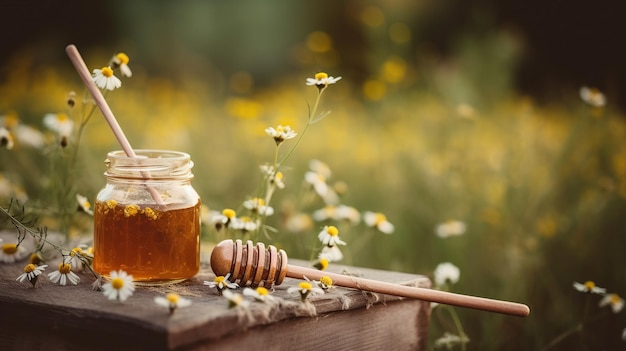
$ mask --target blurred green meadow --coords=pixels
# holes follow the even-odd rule
[[[610,291],[626,297],[626,115],[609,99],[605,106],[593,107],[582,100],[576,87],[541,103],[516,91],[512,76],[522,48],[517,36],[507,32],[460,38],[451,59],[445,61],[428,51],[408,51],[412,30],[399,15],[382,6],[363,7],[357,20],[372,49],[362,61],[366,74],[357,74],[345,65],[332,33],[305,23],[302,37],[289,46],[289,54],[277,51],[277,60],[289,64],[264,71],[246,69],[247,60],[232,52],[234,63],[224,70],[180,53],[175,72],[162,72],[154,62],[142,63],[141,45],[127,38],[114,45],[91,47],[82,53],[90,69],[102,67],[116,51],[127,51],[134,76],[124,79],[122,87],[107,94],[107,100],[134,148],[172,149],[189,153],[195,163],[193,184],[209,211],[240,207],[243,201],[255,196],[262,178],[258,165],[272,162],[276,144],[263,130],[271,126],[288,125],[301,134],[317,90],[304,82],[320,70],[343,78],[325,90],[320,109],[332,113],[311,126],[283,170],[286,188],[277,190],[271,203],[276,212],[265,221],[278,232],[254,238],[284,248],[291,257],[312,259],[311,251],[325,222],[314,222],[304,232],[290,232],[288,222],[298,213],[310,214],[325,204],[311,195],[303,179],[311,160],[323,161],[333,172],[327,183],[338,187],[341,202],[362,211],[382,212],[395,227],[393,234],[383,234],[362,225],[340,225],[345,264],[429,275],[440,262],[450,262],[460,268],[460,280],[449,288],[455,292],[526,303],[531,307],[531,316],[525,319],[457,308],[465,334],[469,337],[468,350],[539,350],[582,322],[588,307],[599,316],[579,333],[567,334],[552,349],[561,350],[624,348],[625,316],[597,306],[599,298],[576,291],[571,283],[591,280]],[[0,115],[44,131],[42,120],[46,113],[66,113],[67,94],[74,90],[80,103],[86,94],[62,47],[54,47],[53,63],[42,59],[36,46],[11,54],[0,81]],[[49,192],[54,164],[50,163],[52,146],[36,149],[16,142],[12,150],[0,149],[0,185],[0,206],[6,206],[11,198],[20,198],[43,212],[53,201]],[[85,127],[72,180],[72,190],[93,199],[104,183],[104,159],[107,152],[120,148],[98,111]],[[438,307],[432,310],[430,346],[446,331],[459,334],[449,315]],[[442,238],[436,234],[437,225],[453,220],[465,223],[464,234]],[[202,236],[208,246],[222,237],[206,224]],[[90,229],[82,216],[76,230],[79,236]],[[42,214],[42,223],[53,228],[59,224]],[[54,137],[46,131],[47,145],[54,145]],[[287,140],[281,152],[285,152],[294,140]]]

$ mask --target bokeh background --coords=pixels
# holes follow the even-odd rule
[[[66,44],[76,43],[90,69],[104,67],[115,52],[127,52],[134,77],[123,80],[123,86],[106,97],[134,147],[173,149],[189,152],[196,164],[194,186],[209,209],[236,208],[256,191],[260,178],[258,165],[272,160],[275,146],[263,129],[285,123],[300,132],[306,122],[307,104],[314,101],[316,89],[303,84],[319,70],[344,78],[325,92],[321,108],[333,113],[310,128],[284,173],[287,187],[276,194],[273,205],[278,212],[267,222],[279,229],[272,242],[302,258],[309,258],[297,243],[315,240],[318,224],[307,234],[288,233],[283,220],[298,208],[303,191],[302,180],[311,159],[321,160],[333,170],[331,182],[344,182],[348,188],[341,201],[360,210],[382,211],[396,227],[392,236],[366,230],[361,224],[343,232],[347,264],[431,275],[438,263],[448,261],[461,268],[461,280],[450,288],[456,292],[522,302],[531,305],[532,315],[525,319],[457,309],[473,350],[539,350],[582,321],[587,299],[599,317],[582,332],[568,336],[553,349],[623,349],[624,314],[597,307],[597,301],[572,289],[572,281],[590,281],[626,297],[626,184],[625,53],[621,39],[626,31],[623,7],[608,1],[503,2],[446,0],[336,1],[48,1],[31,4],[13,1],[0,4],[0,115],[18,115],[21,123],[43,129],[42,118],[47,113],[65,112],[67,93],[73,90],[82,95],[82,85],[64,51]],[[103,184],[103,160],[107,151],[119,148],[103,119],[98,115],[87,126],[80,148],[75,190],[92,199]],[[0,151],[0,174],[30,199],[46,199],[45,184],[51,168],[44,153],[18,148]],[[451,219],[464,222],[465,234],[443,239],[435,234],[436,225]],[[431,341],[455,329],[447,314],[433,311]],[[607,105],[594,108],[580,99],[581,86],[597,87],[606,95]],[[4,207],[13,194],[3,193],[0,202]],[[322,207],[321,203],[310,202],[303,211]]]

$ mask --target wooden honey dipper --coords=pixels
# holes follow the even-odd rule
[[[413,287],[333,273],[288,264],[288,259],[284,250],[278,250],[272,245],[266,246],[262,243],[257,243],[256,248],[250,240],[243,244],[241,240],[235,241],[228,239],[221,242],[213,249],[210,260],[211,268],[216,275],[223,276],[230,274],[230,280],[244,286],[253,285],[271,286],[273,284],[280,285],[286,276],[299,279],[307,278],[317,280],[324,276],[330,277],[335,285],[367,291],[410,298],[475,309],[511,315],[525,317],[531,313],[528,306],[523,304],[454,293],[425,288]]]

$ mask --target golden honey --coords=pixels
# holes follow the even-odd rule
[[[200,202],[191,207],[161,211],[148,206],[142,208],[134,204],[120,204],[96,200],[94,214],[94,231],[101,234],[94,237],[94,270],[107,276],[111,271],[121,269],[132,275],[134,280],[151,282],[184,280],[197,274],[199,269],[200,231]]]

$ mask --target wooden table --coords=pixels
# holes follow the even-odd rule
[[[41,277],[35,289],[28,282],[20,283],[15,280],[21,274],[25,262],[13,264],[0,264],[0,350],[220,350],[254,348],[269,350],[325,349],[330,350],[426,350],[430,312],[429,303],[338,287],[323,295],[310,297],[310,305],[302,305],[299,296],[287,295],[287,288],[299,284],[298,280],[288,278],[271,293],[282,302],[276,306],[252,301],[248,309],[228,309],[226,299],[202,283],[206,280],[212,281],[214,276],[209,266],[204,264],[198,276],[179,284],[151,287],[139,287],[126,302],[110,301],[100,292],[93,291],[91,287],[93,277],[85,273],[80,274],[81,282],[76,286],[61,286],[53,284],[45,277]],[[425,276],[360,268],[330,265],[329,271],[359,275],[366,278],[422,287],[430,287],[430,281]],[[175,292],[193,301],[192,305],[178,310],[171,316],[166,308],[153,303],[154,297],[163,295],[168,292]],[[290,264],[308,266],[307,262],[290,259]],[[53,272],[57,265],[51,263],[45,273]]]

